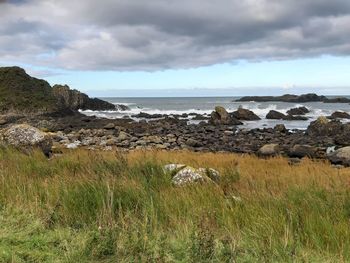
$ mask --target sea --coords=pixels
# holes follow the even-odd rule
[[[246,129],[273,127],[277,124],[283,124],[289,129],[306,129],[310,122],[316,119],[320,116],[328,116],[337,111],[343,111],[350,114],[350,104],[346,103],[325,103],[319,102],[297,103],[273,102],[235,102],[241,97],[198,97],[146,98],[116,98],[111,97],[107,98],[100,98],[114,104],[121,104],[126,105],[131,109],[127,111],[81,111],[87,115],[113,119],[120,118],[129,117],[137,121],[141,120],[132,116],[142,112],[150,114],[165,114],[170,115],[175,114],[180,115],[184,113],[198,113],[204,115],[210,115],[216,106],[222,106],[226,108],[228,112],[232,112],[241,107],[251,110],[262,119],[258,121],[245,121],[241,128]],[[305,116],[309,117],[309,121],[293,121],[271,120],[265,119],[266,114],[271,110],[276,110],[286,114],[289,109],[302,106],[307,107],[311,112]],[[189,120],[189,123],[197,123],[200,121]],[[339,96],[327,96],[330,97],[341,97]],[[340,96],[350,98],[350,96],[344,96]],[[341,120],[347,122],[350,120]]]

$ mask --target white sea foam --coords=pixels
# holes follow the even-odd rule
[[[273,102],[235,102],[228,98],[193,98],[189,99],[173,98],[154,98],[146,99],[136,99],[138,100],[129,99],[125,102],[121,102],[113,101],[114,104],[120,104],[128,106],[130,109],[126,111],[81,111],[82,113],[87,115],[114,119],[117,118],[129,117],[144,112],[148,114],[153,114],[178,115],[194,113],[203,115],[211,113],[216,106],[220,105],[226,108],[228,112],[234,112],[239,106],[251,110],[263,120],[257,121],[245,122],[245,127],[249,128],[264,127],[272,127],[278,123],[283,123],[288,128],[304,129],[308,126],[309,122],[320,116],[330,116],[335,110],[345,111],[350,113],[350,104],[344,104],[308,103],[295,103]],[[265,117],[270,110],[275,110],[286,114],[289,109],[294,108],[301,107],[303,106],[307,107],[311,111],[306,116],[310,118],[309,121],[294,121],[266,120]],[[133,119],[138,120],[138,118],[134,118]]]

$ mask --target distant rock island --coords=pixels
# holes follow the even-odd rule
[[[310,94],[295,95],[291,94],[287,94],[280,96],[245,96],[235,101],[240,102],[248,102],[252,101],[257,102],[272,102],[276,101],[281,102],[300,103],[311,102],[337,103],[350,103],[350,99],[343,97],[333,98],[329,98],[325,96],[320,96],[316,94],[312,93],[308,93]]]
[[[107,110],[126,110],[127,106],[121,105],[117,105],[95,98],[89,98],[89,96],[76,90],[72,90],[66,85],[56,85],[52,88],[49,83],[43,80],[32,77],[25,72],[25,70],[19,67],[0,67],[0,114],[6,114],[10,113],[19,114],[54,114],[67,115],[76,113],[79,109],[84,110],[96,110],[100,111]]]

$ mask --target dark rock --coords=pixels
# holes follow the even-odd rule
[[[330,121],[325,117],[321,116],[323,117],[319,117],[316,121],[311,122],[306,131],[306,134],[310,136],[332,136],[341,134],[343,130],[342,123],[339,121]]]
[[[209,121],[211,124],[216,125],[242,125],[242,123],[236,119],[231,116],[230,115],[226,110],[226,109],[220,106],[217,106],[213,112],[211,113],[211,117]]]
[[[288,155],[289,157],[296,158],[305,158],[303,157],[315,158],[316,156],[317,148],[312,146],[306,145],[295,145],[289,150]]]
[[[290,121],[295,120],[308,120],[308,118],[303,116],[298,116],[286,115],[280,112],[273,110],[272,110],[266,115],[266,119],[282,120],[286,120]]]
[[[350,119],[350,114],[346,113],[348,112],[343,112],[337,111],[335,112],[328,118],[333,119]]]
[[[140,114],[132,115],[132,117],[136,118],[140,118],[151,119],[162,118],[166,117],[166,115],[158,114],[150,114],[143,112],[138,113]]]
[[[247,109],[241,108],[239,108],[239,109],[231,114],[232,117],[238,120],[243,120],[247,121],[260,120],[260,116],[259,118],[254,112]]]
[[[304,107],[299,107],[297,108],[293,108],[287,111],[287,114],[290,115],[304,115],[310,112],[308,108]]]
[[[280,112],[274,110],[270,110],[268,114],[266,115],[266,119],[282,120],[284,120],[288,117],[286,115]]]
[[[249,101],[262,102],[278,101],[285,102],[301,103],[306,102],[322,102],[327,100],[328,99],[324,96],[319,96],[315,94],[310,93],[310,94],[297,95],[287,94],[280,96],[250,96],[242,97],[236,101],[243,102]]]
[[[336,98],[328,98],[323,101],[326,103],[350,103],[350,99],[348,98],[343,97],[340,97]]]
[[[52,89],[53,94],[56,98],[59,104],[62,109],[81,110],[85,110],[104,111],[109,110],[128,109],[128,106],[121,105],[117,106],[111,103],[95,98],[89,98],[89,96],[76,90],[72,90],[66,85],[55,85]]]
[[[202,145],[202,143],[197,140],[191,138],[186,141],[186,145],[190,146],[191,147],[201,147]]]

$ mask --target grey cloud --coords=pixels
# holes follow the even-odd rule
[[[350,0],[299,0],[221,0],[217,1],[205,0],[161,0],[145,1],[141,0],[95,1],[91,0],[79,1],[29,0],[18,5],[6,5],[0,11],[0,59],[4,58],[43,65],[49,65],[68,69],[91,70],[161,70],[171,68],[188,68],[227,62],[231,63],[237,60],[273,60],[328,55],[350,55],[350,38],[347,27],[350,23]]]

